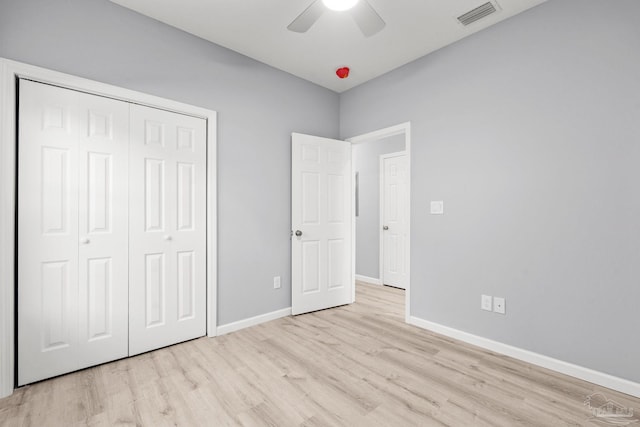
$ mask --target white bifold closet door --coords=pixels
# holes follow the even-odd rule
[[[19,89],[18,194],[18,384],[25,384],[206,335],[206,120],[35,82],[21,80]]]
[[[129,273],[130,355],[206,335],[206,172],[206,122],[201,119],[131,104],[130,163],[130,256]]]
[[[127,356],[128,352],[127,278],[128,254],[128,178],[129,107],[127,103],[21,79],[19,89],[18,244],[18,381],[21,385]]]

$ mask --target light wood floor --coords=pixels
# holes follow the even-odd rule
[[[598,392],[640,413],[640,400],[442,337],[403,323],[404,292],[393,288],[357,284],[357,304],[274,321],[213,339],[204,338],[82,371],[21,388],[8,398],[0,400],[0,422],[1,426],[114,425],[162,426],[168,425],[193,426],[417,426],[448,425],[452,426],[589,425],[590,411],[582,404],[588,395]]]

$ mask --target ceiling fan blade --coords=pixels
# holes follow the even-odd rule
[[[365,37],[369,37],[375,34],[384,28],[386,24],[371,5],[365,0],[360,0],[352,10],[352,15]]]
[[[287,28],[288,30],[300,33],[303,33],[309,30],[312,25],[319,19],[326,9],[322,3],[322,0],[316,0],[296,18],[291,22]]]

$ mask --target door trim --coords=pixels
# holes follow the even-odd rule
[[[411,122],[407,122],[345,139],[353,144],[358,144],[398,135],[405,134],[405,150],[407,157],[407,178],[406,190],[408,195],[407,202],[407,240],[406,244],[407,256],[407,274],[405,296],[405,322],[408,323],[411,316],[410,298],[411,278],[411,270],[410,266],[411,260],[411,256],[410,252],[411,246],[410,242],[411,238]],[[356,278],[355,273],[355,244],[356,240],[355,231],[355,209],[352,209],[352,240],[354,243],[352,246],[352,274],[354,283]],[[355,174],[355,166],[353,156],[352,157],[352,174]],[[353,188],[352,202],[355,206],[355,188]],[[355,301],[355,287],[354,285],[352,300]]]
[[[383,231],[384,221],[384,187],[385,183],[384,168],[384,160],[392,158],[405,156],[409,159],[406,149],[401,151],[385,154],[379,156],[379,217],[379,226],[378,230],[379,236],[379,273],[380,283],[384,286],[384,235]],[[410,204],[408,203],[408,197],[405,197],[405,210],[408,216]],[[409,196],[405,182],[405,196]],[[405,251],[406,257],[410,254]],[[408,166],[407,168],[407,181],[408,179]],[[405,288],[407,285],[405,282]]]
[[[16,79],[23,78],[129,102],[201,118],[207,120],[207,286],[207,337],[217,336],[217,167],[217,115],[216,111],[190,105],[123,88],[86,79],[11,60],[0,58],[0,320],[0,398],[12,395],[15,382],[15,273],[16,252],[15,248],[16,182],[16,153],[17,131],[16,110],[17,102]]]

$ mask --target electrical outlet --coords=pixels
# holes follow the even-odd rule
[[[484,310],[488,311],[492,311],[492,297],[487,295],[482,295],[481,298],[481,309]]]
[[[281,288],[281,277],[279,276],[275,276],[273,279],[273,285],[274,289],[278,289]]]
[[[493,304],[493,308],[494,312],[501,314],[506,314],[506,303],[505,298],[499,297],[494,297]]]

